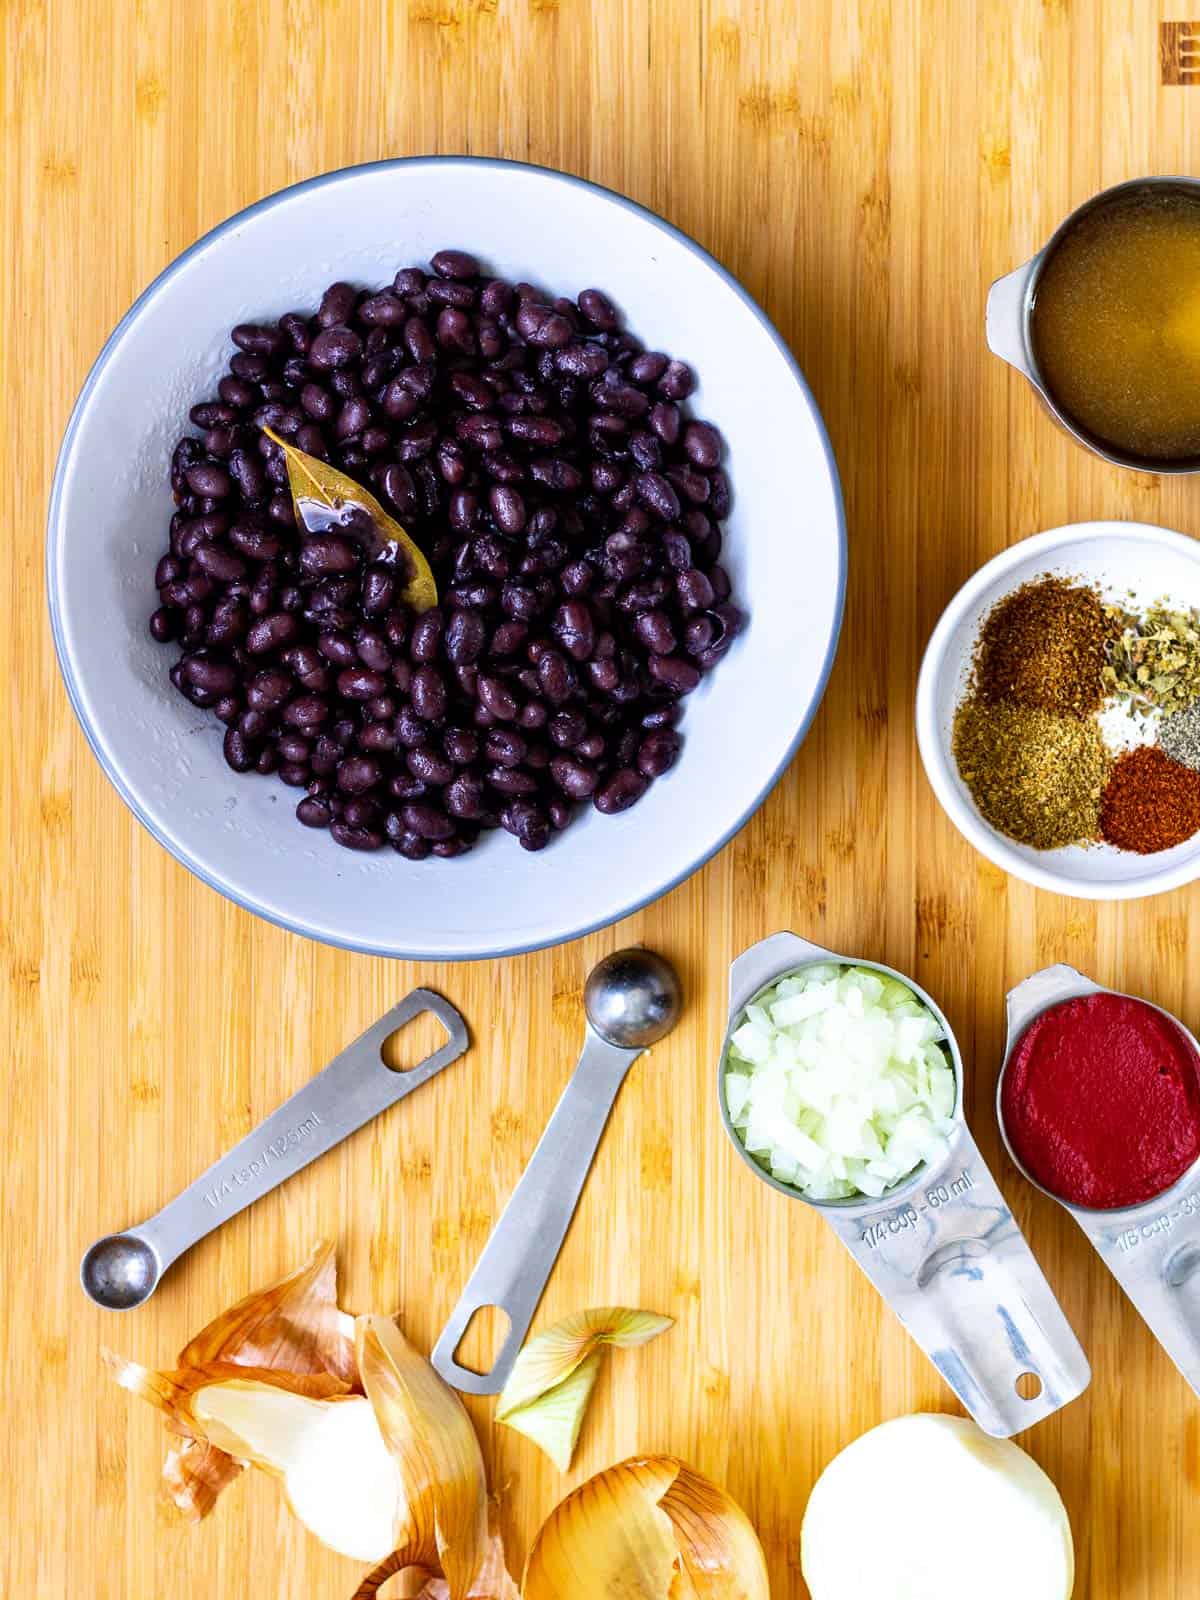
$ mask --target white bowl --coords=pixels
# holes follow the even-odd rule
[[[1200,543],[1177,532],[1145,524],[1117,521],[1096,521],[1065,526],[1018,542],[988,562],[961,588],[943,612],[926,648],[918,683],[916,705],[917,739],[927,776],[942,807],[963,836],[998,867],[1038,887],[1081,898],[1104,900],[1134,899],[1173,889],[1200,877],[1200,835],[1169,850],[1146,856],[1120,851],[1104,843],[1040,851],[1008,839],[984,821],[959,773],[950,748],[954,713],[967,684],[973,651],[983,617],[1002,596],[1046,573],[1096,583],[1110,598],[1128,601],[1136,608],[1168,598],[1183,607],[1200,607]]]
[[[475,158],[419,158],[348,168],[281,191],[228,220],[184,253],[142,295],[104,346],[75,407],[60,455],[49,512],[48,582],[54,637],[70,697],[94,751],[125,801],[157,839],[204,881],[255,913],[317,939],[372,953],[448,959],[495,955],[557,943],[618,919],[662,894],[697,868],[746,822],[789,763],[820,701],[837,644],[845,582],[845,529],[837,471],[818,409],[781,336],[727,271],[677,229],[623,197],[555,171]],[[229,328],[316,304],[326,284],[338,278],[378,285],[444,246],[469,247],[495,272],[569,294],[595,284],[608,292],[646,343],[689,360],[702,379],[691,406],[723,431],[736,504],[726,524],[726,560],[750,628],[687,704],[682,759],[629,813],[605,818],[590,809],[539,856],[497,831],[463,859],[410,864],[393,853],[357,857],[294,821],[295,793],[275,780],[236,775],[224,764],[216,719],[189,706],[166,682],[172,652],[150,642],[146,621],[156,602],[152,576],[173,507],[167,483],[168,456],[191,403],[211,396],[231,350]]]

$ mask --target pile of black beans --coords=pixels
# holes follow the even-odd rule
[[[195,405],[170,462],[176,511],[155,577],[161,603],[149,621],[153,639],[182,647],[169,678],[181,694],[225,723],[224,756],[235,772],[272,773],[303,793],[295,814],[352,850],[392,847],[409,859],[458,856],[497,824],[537,851],[586,799],[604,814],[626,810],[678,759],[680,702],[723,657],[743,623],[719,557],[729,493],[718,430],[683,410],[696,380],[685,363],[642,348],[598,289],[554,300],[530,285],[486,278],[474,256],[448,248],[378,292],[334,282],[317,310],[231,330],[236,349],[214,399]],[[368,486],[428,556],[438,584],[439,606],[416,615],[399,599],[405,576],[350,530],[306,531],[296,525],[283,452],[261,432],[264,426]]]

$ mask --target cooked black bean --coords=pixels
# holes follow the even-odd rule
[[[617,314],[611,302],[603,292],[594,288],[589,288],[582,291],[577,298],[578,307],[584,318],[595,327],[604,331],[611,331],[618,327],[618,319]]]
[[[438,722],[445,716],[447,704],[447,691],[445,681],[436,668],[425,663],[413,675],[411,689],[413,709],[423,722]]]
[[[474,819],[483,815],[486,809],[485,793],[482,781],[475,775],[463,772],[445,787],[444,796],[446,808],[452,816],[464,819]]]
[[[706,610],[714,603],[714,594],[713,587],[708,577],[696,568],[691,568],[677,575],[676,586],[680,604],[686,613]]]
[[[634,630],[639,640],[655,655],[668,655],[676,648],[677,638],[668,616],[663,610],[651,609],[637,613],[634,619]]]
[[[271,653],[298,638],[299,625],[294,615],[284,612],[277,612],[260,617],[249,629],[246,636],[245,647],[251,655]]]
[[[361,550],[351,539],[336,533],[323,533],[304,538],[300,545],[299,558],[302,571],[310,577],[319,577],[331,574],[340,574],[355,571],[360,562]]]
[[[444,634],[444,648],[448,660],[457,665],[467,665],[477,660],[483,650],[486,640],[486,629],[482,616],[476,611],[456,608],[451,614]]]
[[[217,543],[203,543],[197,547],[193,559],[206,577],[226,584],[236,582],[246,576],[247,568],[245,561],[233,551]]]
[[[489,492],[489,504],[497,524],[505,534],[514,535],[520,533],[526,526],[526,507],[523,497],[517,490],[502,484],[497,484]]]
[[[698,685],[700,675],[698,669],[690,662],[680,657],[665,655],[653,655],[649,658],[647,670],[654,679],[679,694],[687,694]]]
[[[585,798],[591,795],[597,786],[598,776],[596,769],[586,761],[573,756],[559,755],[550,759],[549,768],[553,780],[566,795],[573,799]]]
[[[336,778],[338,787],[346,793],[355,794],[362,794],[376,786],[381,781],[382,769],[378,761],[366,755],[346,757],[336,768]]]
[[[365,615],[369,617],[377,617],[390,611],[395,597],[396,583],[394,574],[386,568],[377,566],[370,566],[363,575],[361,606]]]
[[[480,269],[479,261],[471,253],[458,249],[441,249],[431,257],[431,267],[441,277],[451,279],[468,280],[479,275]]]
[[[223,750],[225,761],[235,772],[247,772],[254,767],[258,752],[253,747],[250,741],[235,727],[230,727],[224,735]]]
[[[333,819],[333,812],[329,801],[323,798],[309,796],[299,802],[295,813],[299,821],[310,828],[327,828]]]
[[[421,838],[432,841],[446,839],[454,835],[455,829],[454,823],[433,805],[423,801],[414,801],[402,805],[400,815],[407,829]]]
[[[295,686],[290,674],[278,668],[269,668],[255,674],[246,685],[246,699],[249,706],[256,711],[271,711],[283,705],[293,692]]]
[[[360,851],[374,851],[383,847],[384,835],[376,829],[360,826],[355,826],[343,821],[333,821],[330,826],[331,837],[342,847]]]
[[[330,710],[327,700],[318,694],[307,694],[291,701],[283,708],[282,715],[284,721],[290,726],[301,729],[318,729],[328,718]]]
[[[362,339],[354,330],[344,325],[333,325],[325,328],[313,341],[308,358],[311,366],[321,371],[334,371],[349,367],[360,358],[363,348]]]
[[[708,423],[699,421],[690,421],[683,431],[683,449],[688,458],[695,466],[705,469],[712,469],[718,465],[721,454],[721,438],[715,427]]]
[[[440,608],[434,606],[417,618],[412,627],[410,636],[409,653],[414,662],[423,663],[434,661],[438,656],[443,633],[444,619]]]
[[[477,695],[480,704],[494,720],[509,722],[516,720],[519,709],[519,702],[500,678],[490,675],[480,674],[477,681]]]
[[[614,814],[626,810],[642,797],[648,786],[648,780],[639,772],[629,767],[619,769],[593,793],[593,803],[596,809],[604,814]]]

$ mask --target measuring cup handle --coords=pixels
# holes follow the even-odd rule
[[[340,1143],[343,1139],[428,1080],[465,1051],[469,1038],[461,1015],[438,994],[417,988],[390,1010],[176,1198],[133,1231],[154,1248],[162,1271],[205,1235]],[[389,1069],[381,1054],[385,1040],[424,1011],[436,1015],[447,1031],[447,1041],[417,1066],[405,1071]]]
[[[952,1143],[949,1160],[898,1205],[860,1217],[828,1216],[855,1258],[981,1427],[993,1436],[1008,1437],[1054,1412],[1081,1393],[1091,1379],[1087,1359],[968,1131],[961,1127]],[[1028,1397],[1017,1381],[1031,1374],[1037,1390]]]
[[[1185,1179],[1181,1191],[1138,1208],[1136,1213],[1106,1219],[1104,1214],[1069,1209],[1114,1277],[1194,1392],[1200,1396],[1200,1178],[1193,1172],[1190,1187]]]
[[[579,1063],[432,1353],[432,1365],[446,1381],[464,1393],[483,1395],[499,1393],[510,1374],[564,1240],[617,1093],[632,1062],[642,1053],[640,1049],[623,1049],[607,1044],[589,1027]],[[509,1323],[503,1345],[489,1371],[479,1374],[459,1364],[455,1354],[475,1312],[492,1306],[504,1311]]]

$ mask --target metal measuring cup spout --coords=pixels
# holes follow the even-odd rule
[[[1028,1171],[1012,1144],[1004,1115],[1003,1085],[1015,1048],[1031,1024],[1045,1011],[1066,1000],[1097,994],[1136,999],[1168,1018],[1200,1054],[1200,1043],[1173,1014],[1142,999],[1105,988],[1071,966],[1059,964],[1040,970],[1016,986],[1007,996],[1007,1034],[1005,1052],[997,1089],[997,1117],[1008,1156],[1022,1176],[1071,1215],[1193,1391],[1200,1396],[1200,1159],[1162,1194],[1131,1207],[1104,1211],[1078,1206],[1053,1193]]]
[[[199,1240],[322,1155],[461,1056],[470,1040],[463,1017],[446,999],[428,990],[416,989],[396,1005],[184,1191],[146,1222],[96,1241],[85,1253],[79,1273],[85,1294],[103,1309],[126,1311],[145,1303],[168,1268]],[[389,1038],[423,1012],[434,1014],[446,1030],[447,1041],[415,1067],[396,1071],[385,1062],[381,1051]]]
[[[757,1176],[782,1193],[805,1202],[821,1214],[978,1423],[989,1434],[1006,1437],[1053,1413],[1080,1394],[1091,1379],[1087,1360],[972,1137],[963,1114],[963,1062],[955,1036],[940,1008],[911,978],[877,962],[853,959],[784,931],[744,951],[731,967],[729,1028],[717,1067],[721,1117],[736,1149]],[[921,1166],[880,1198],[858,1196],[838,1201],[815,1201],[766,1172],[747,1151],[731,1122],[723,1093],[728,1040],[746,1006],[782,978],[805,967],[823,963],[862,967],[903,983],[940,1021],[956,1082],[953,1124],[944,1157]]]
[[[478,1395],[499,1393],[511,1372],[564,1241],[619,1088],[634,1060],[673,1028],[683,1006],[676,972],[663,957],[644,949],[626,949],[603,959],[589,975],[584,990],[586,1025],[582,1052],[571,1078],[434,1349],[431,1361],[444,1380],[462,1391]],[[509,1321],[501,1349],[486,1372],[476,1372],[458,1362],[457,1351],[476,1312],[495,1306]]]

